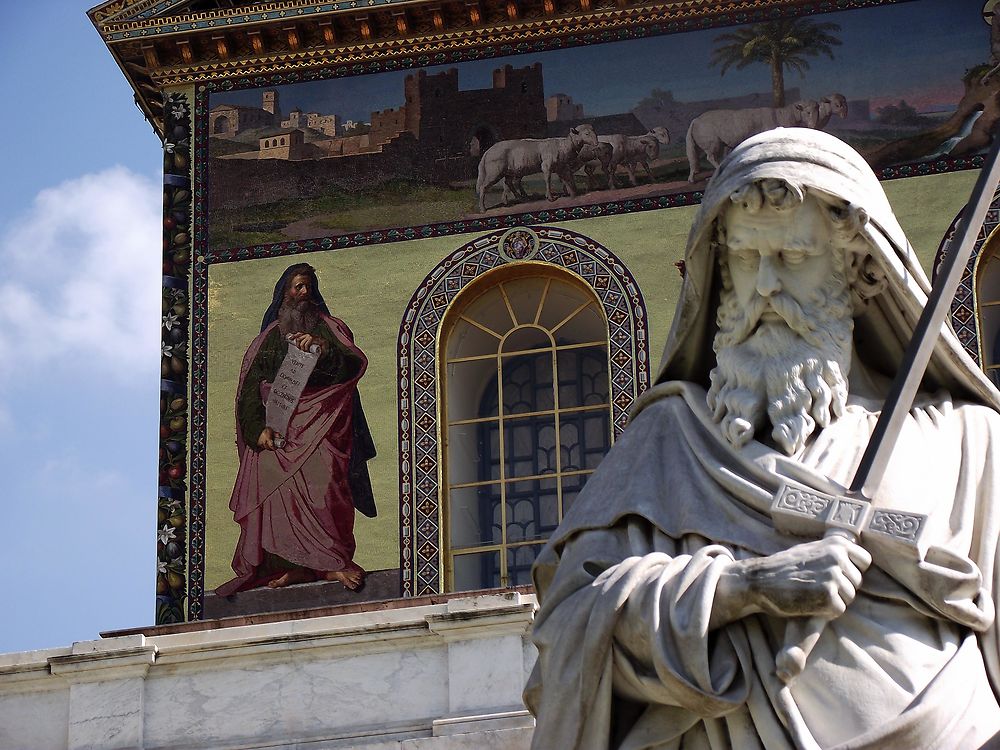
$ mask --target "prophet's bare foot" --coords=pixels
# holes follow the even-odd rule
[[[360,568],[355,566],[337,571],[329,571],[324,574],[325,579],[329,581],[339,581],[348,589],[352,591],[358,591],[363,587],[365,579],[365,571]]]
[[[278,578],[270,581],[266,584],[270,588],[280,588],[301,583],[312,582],[314,579],[310,572],[303,568],[296,568],[287,572]]]

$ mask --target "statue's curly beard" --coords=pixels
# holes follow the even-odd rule
[[[286,297],[278,312],[278,326],[282,336],[295,333],[309,333],[315,328],[319,321],[319,309],[311,299],[306,299],[296,302]]]
[[[849,292],[843,273],[838,270],[808,304],[801,305],[783,292],[768,298],[756,296],[747,309],[740,308],[728,278],[728,269],[723,268],[723,287],[718,315],[719,330],[714,343],[718,364],[710,374],[711,384],[707,397],[708,405],[727,440],[736,447],[742,447],[770,423],[772,441],[790,456],[802,449],[817,426],[824,427],[844,412],[848,393],[847,376],[850,370],[853,323]],[[781,319],[761,321],[761,315],[769,310]]]

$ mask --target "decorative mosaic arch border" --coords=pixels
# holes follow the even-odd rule
[[[951,307],[951,319],[953,327],[960,341],[968,353],[977,364],[981,365],[979,347],[979,334],[975,303],[975,273],[980,254],[989,238],[1000,224],[1000,189],[994,195],[993,200],[978,234],[974,248],[966,267]],[[938,269],[946,256],[949,243],[956,233],[961,215],[961,211],[948,228],[935,256],[932,275],[936,277]]]
[[[451,302],[473,280],[496,267],[529,260],[542,261],[567,270],[588,284],[600,300],[609,323],[610,367],[613,439],[625,428],[628,411],[635,399],[650,386],[647,312],[639,286],[623,262],[609,250],[588,237],[561,228],[534,227],[492,232],[465,244],[442,261],[425,278],[407,304],[398,339],[399,373],[400,541],[401,593],[405,597],[439,593],[441,585],[440,513],[438,375],[437,341],[440,324]]]

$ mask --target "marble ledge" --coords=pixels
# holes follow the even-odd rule
[[[13,652],[0,654],[0,679],[19,674],[29,674],[39,670],[47,672],[49,659],[60,656],[70,655],[73,650],[69,647],[60,647],[48,649],[20,652]]]
[[[432,735],[436,737],[515,729],[533,729],[535,720],[527,710],[522,708],[514,710],[484,714],[454,717],[432,721]]]
[[[339,743],[310,745],[315,750],[529,750],[532,732],[531,728],[510,728],[484,731],[468,734],[461,734],[442,736],[430,736],[408,739],[396,739],[358,745],[343,745]]]
[[[386,722],[372,727],[356,727],[344,732],[315,737],[287,738],[280,744],[236,741],[212,746],[218,750],[306,750],[427,750],[528,750],[535,721],[524,709],[520,710],[436,720],[429,719],[415,722]],[[151,747],[150,750],[201,750],[206,746],[202,740],[192,743],[178,742],[174,740],[170,746]]]
[[[488,611],[478,610],[470,610],[428,615],[426,619],[428,629],[447,641],[456,640],[469,640],[494,636],[500,636],[525,633],[532,621],[534,609],[533,604],[527,603]]]
[[[0,654],[0,691],[9,692],[29,691],[37,689],[47,681],[51,682],[51,675],[49,665],[50,659],[70,655],[73,651],[68,647],[48,649],[17,653]]]
[[[105,681],[144,676],[155,660],[157,648],[141,635],[101,640],[76,642],[69,648],[57,648],[0,655],[0,690],[9,691],[38,689],[38,682],[51,683],[40,687],[52,687],[52,677],[62,678],[69,682]]]
[[[124,637],[74,643],[69,654],[53,656],[48,661],[51,675],[63,677],[73,683],[118,680],[144,677],[157,658],[158,647],[140,634]]]
[[[145,643],[155,645],[157,665],[179,665],[219,659],[236,660],[247,658],[258,660],[272,656],[279,660],[291,649],[318,649],[330,652],[344,651],[354,655],[398,650],[402,648],[427,648],[458,638],[482,638],[497,635],[522,634],[530,624],[535,605],[535,596],[514,591],[452,599],[447,602],[388,610],[383,609],[296,620],[243,625],[216,629],[191,631],[145,637]],[[126,638],[141,639],[142,635],[128,635],[88,643],[119,642]]]
[[[421,750],[529,750],[531,742],[532,729],[527,727],[507,728],[407,740],[400,742],[398,746],[389,745],[385,746],[386,750]],[[359,746],[356,750],[375,750],[372,748]]]
[[[213,738],[208,744],[203,736],[187,742],[184,738],[172,737],[169,745],[146,745],[144,750],[203,750],[207,747],[217,750],[307,750],[381,750],[385,749],[400,750],[408,741],[433,737],[431,719],[413,721],[385,721],[376,725],[351,727],[345,731],[325,733],[319,735],[287,736],[277,740],[255,738],[251,740]]]
[[[265,662],[272,658],[280,660],[290,651],[314,650],[334,654],[339,651],[355,655],[419,648],[429,639],[428,628],[423,624],[410,623],[392,624],[381,623],[365,626],[330,626],[308,632],[282,632],[231,634],[223,638],[197,638],[185,643],[159,644],[158,664],[173,665],[219,659],[236,660],[251,659],[257,662]]]
[[[152,636],[145,639],[158,647],[157,662],[173,664],[217,658],[238,658],[245,655],[258,659],[269,653],[279,655],[293,647],[348,651],[353,654],[400,650],[400,641],[409,640],[406,648],[427,647],[455,637],[472,639],[524,631],[529,626],[535,606],[535,595],[507,592],[503,594],[477,596],[464,599],[452,599],[446,603],[326,616],[300,620],[244,625],[221,629]]]
[[[58,683],[121,679],[144,675],[152,667],[216,660],[283,659],[290,650],[317,649],[354,655],[430,647],[455,641],[523,634],[529,628],[536,605],[533,593],[509,592],[455,598],[440,603],[333,615],[150,636],[131,634],[80,642],[67,647],[0,655],[0,690],[54,689],[53,676]]]

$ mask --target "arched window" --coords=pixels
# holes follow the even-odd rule
[[[441,259],[414,291],[401,321],[398,345],[400,560],[403,596],[419,596],[452,590],[526,583],[529,565],[612,441],[625,427],[630,406],[649,385],[648,325],[642,293],[626,264],[610,249],[588,237],[561,227],[514,227],[477,236]]]
[[[992,237],[981,251],[976,268],[976,308],[978,315],[979,331],[980,361],[983,368],[994,384],[1000,386],[1000,242],[996,237]]]
[[[231,123],[227,116],[220,116],[216,118],[213,130],[214,134],[222,134],[229,133],[231,129]]]
[[[530,570],[535,557],[610,446],[612,438],[607,318],[597,297],[585,281],[562,269],[542,264],[525,264],[498,270],[478,278],[452,305],[442,324],[442,421],[444,425],[445,585],[453,591],[530,584]]]

